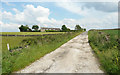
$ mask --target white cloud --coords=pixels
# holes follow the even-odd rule
[[[13,8],[13,11],[16,13],[21,13],[15,8]]]
[[[86,3],[82,6],[85,7],[90,8],[94,8],[96,10],[106,12],[117,12],[118,8],[118,3],[116,2],[93,2],[89,3]]]
[[[20,25],[13,23],[4,23],[1,21],[0,20],[0,24],[2,28],[2,31],[9,32],[14,32],[19,31],[18,28]]]
[[[93,13],[99,13],[97,12],[102,13],[108,13],[106,14],[113,12],[118,12],[118,3],[116,2],[80,2],[82,3],[78,2],[72,2],[71,0],[71,2],[68,0],[65,1],[67,2],[56,2],[56,5],[65,9],[73,13],[75,13],[83,16],[87,16],[92,14],[93,16]]]
[[[25,6],[23,11],[20,11],[15,8],[13,8],[13,11],[17,14],[13,14],[10,12],[4,11],[2,14],[2,19],[4,22],[8,21],[6,22],[8,23],[2,23],[2,29],[7,28],[10,26],[13,27],[13,24],[15,29],[15,26],[17,30],[18,29],[18,25],[25,24],[31,25],[36,24],[41,24],[42,22],[42,24],[46,22],[49,22],[48,15],[49,17],[50,12],[48,8],[45,8],[41,6],[37,6],[36,8],[32,5],[27,5]]]
[[[99,10],[99,11],[94,8],[94,5],[93,7],[91,6],[90,8],[86,7],[83,8],[84,3],[79,4],[79,5],[75,3],[68,2],[58,3],[55,4],[63,8],[64,8],[69,11],[83,16],[83,18],[79,19],[75,19],[65,18],[62,20],[57,20],[53,18],[48,18],[50,14],[50,10],[47,8],[40,6],[35,7],[32,5],[28,5],[24,6],[24,10],[23,11],[19,11],[18,9],[13,8],[13,11],[17,14],[13,14],[10,12],[5,11],[1,14],[3,15],[2,18],[2,19],[10,22],[5,23],[1,22],[2,28],[3,30],[8,31],[18,31],[18,27],[22,24],[26,24],[30,25],[37,24],[41,27],[57,27],[61,28],[61,26],[65,24],[68,27],[72,29],[74,29],[75,25],[77,24],[82,25],[80,26],[88,29],[97,28],[110,28],[117,27],[118,23],[117,25],[118,17],[116,16],[118,16],[117,12],[110,12],[110,13],[102,11]]]
[[[26,5],[23,11],[21,12],[18,10],[14,8],[12,9],[14,10],[16,14],[14,15],[9,12],[4,11],[3,14],[3,19],[8,20],[10,20],[10,22],[18,23],[31,24],[35,24],[39,23],[40,20],[39,19],[43,18],[44,19],[48,19],[49,13],[50,13],[48,8],[45,8],[41,6],[37,6],[37,8],[36,8],[32,5]]]
[[[83,16],[83,18],[75,21],[74,23],[77,24],[75,23],[82,25],[88,29],[95,28],[112,28],[116,27],[117,29],[118,25],[118,13],[117,8],[118,10],[117,4],[119,3],[107,3],[109,2],[103,3],[105,2],[95,3],[96,2],[92,3],[88,2],[90,3],[85,2],[87,3],[78,3],[70,1],[72,2],[67,2],[69,0],[66,0],[66,2],[58,2],[57,1],[56,5],[65,9],[73,13],[77,14],[81,16]]]

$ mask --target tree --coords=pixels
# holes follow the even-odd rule
[[[71,31],[68,27],[67,29],[67,32]]]
[[[68,29],[64,24],[61,29],[63,29],[61,30],[66,32]]]
[[[34,29],[34,31],[38,31],[39,27],[38,25],[34,25],[33,24],[32,29]]]
[[[27,26],[29,25],[23,26],[22,24],[19,28],[20,32],[31,32],[32,30]]]
[[[22,24],[19,28],[20,32],[23,32],[24,30],[23,26],[24,27]]]
[[[85,27],[84,30],[85,31],[86,31]]]
[[[82,28],[78,25],[76,25],[75,28],[75,30],[81,30]]]

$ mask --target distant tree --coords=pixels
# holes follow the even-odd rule
[[[33,24],[32,29],[34,29],[34,31],[39,31],[38,28],[39,30],[39,26],[38,25],[34,25]]]
[[[20,32],[23,32],[24,30],[23,26],[24,27],[22,24],[19,28]]]
[[[61,30],[66,32],[68,29],[64,24],[61,29],[63,29]]]
[[[23,26],[22,24],[19,28],[20,32],[31,32],[32,30],[27,26],[29,25]]]
[[[71,31],[68,27],[67,30],[68,32]]]
[[[83,30],[86,31],[85,27]]]
[[[82,28],[81,29],[80,25],[76,25],[75,28],[75,30],[81,30]]]

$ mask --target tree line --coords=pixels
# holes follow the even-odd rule
[[[61,30],[59,31],[51,30],[53,31],[49,30],[51,31],[47,30],[47,32],[69,32],[82,31],[86,31],[86,29],[85,28],[81,28],[80,25],[76,25],[74,30],[70,30],[70,29],[65,26],[67,25],[62,25]],[[23,26],[25,25],[21,25],[19,28],[20,32],[41,32],[41,30],[40,30],[38,25],[34,25],[33,24],[32,29],[28,27],[28,25]]]

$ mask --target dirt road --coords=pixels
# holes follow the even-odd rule
[[[99,69],[99,64],[93,54],[90,45],[89,47],[88,38],[87,32],[85,32],[83,33],[69,41],[54,51],[46,55],[40,59],[23,69],[17,72],[18,73],[103,73],[103,71]]]

